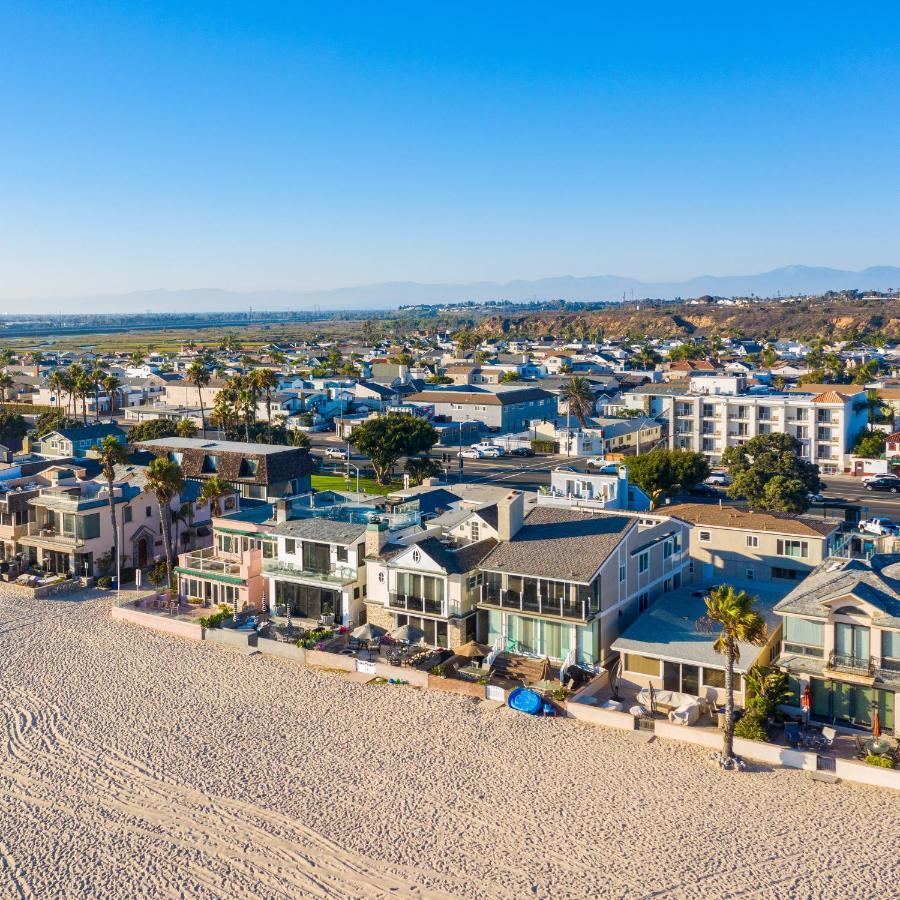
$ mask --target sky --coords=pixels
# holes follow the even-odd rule
[[[389,281],[452,282],[601,274],[627,275],[648,281],[759,272],[791,263],[849,268],[899,264],[900,19],[893,4],[759,4],[453,3],[173,2],[1,0],[0,5],[0,311],[27,308],[21,298],[67,297],[148,289],[222,288],[237,291],[332,288]]]

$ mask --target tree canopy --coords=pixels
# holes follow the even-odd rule
[[[751,506],[761,509],[791,513],[803,513],[809,506],[808,492],[818,492],[820,488],[818,467],[800,458],[800,444],[793,436],[782,433],[757,435],[742,445],[728,448],[723,453],[722,460],[733,480],[727,491],[730,498],[745,498]]]
[[[370,457],[379,483],[384,484],[395,463],[403,456],[412,456],[429,451],[436,442],[438,435],[433,426],[425,420],[407,413],[390,413],[382,416],[368,419],[352,431],[351,440],[353,446]]]
[[[128,434],[128,441],[132,444],[139,442],[177,436],[177,424],[174,420],[162,419],[142,421],[130,427]]]
[[[628,461],[629,479],[648,495],[655,503],[663,494],[672,492],[677,489],[686,489],[704,480],[709,474],[709,464],[702,454],[693,451],[660,449],[637,455]]]

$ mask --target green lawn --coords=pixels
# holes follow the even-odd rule
[[[356,474],[352,472],[349,482],[341,475],[311,475],[312,488],[319,491],[328,490],[344,491],[348,489],[356,491]],[[374,493],[383,495],[402,488],[402,482],[394,482],[386,485],[382,485],[372,478],[362,477],[359,480],[359,488],[361,492]]]

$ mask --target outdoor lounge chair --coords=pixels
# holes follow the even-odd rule
[[[687,726],[695,724],[699,720],[702,710],[702,701],[697,701],[686,703],[669,712],[668,717],[669,721],[676,724]]]
[[[836,729],[830,726],[826,726],[821,729],[820,748],[824,749],[832,747],[837,734]]]

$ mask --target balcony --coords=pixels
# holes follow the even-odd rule
[[[179,556],[178,569],[189,570],[193,574],[202,575],[206,574],[213,575],[223,575],[236,578],[241,578],[241,564],[215,556],[215,549],[210,547]]]
[[[63,546],[69,548],[85,546],[85,539],[70,532],[60,532],[56,530],[49,524],[36,522],[29,522],[27,532],[22,536],[29,544],[37,546]]]
[[[869,680],[874,680],[875,674],[875,660],[871,657],[857,657],[838,654],[835,650],[829,654],[827,669],[838,674],[854,676]]]
[[[267,574],[299,580],[319,583],[348,584],[357,580],[358,574],[354,568],[347,566],[335,566],[328,569],[310,569],[281,560],[271,559],[264,559],[262,565],[263,572]]]
[[[511,590],[502,590],[497,593],[484,592],[479,605],[555,618],[570,619],[582,622],[587,621],[589,610],[585,601],[572,602],[549,598],[543,598],[539,595],[528,594],[524,595],[519,592]]]
[[[391,592],[389,596],[389,608],[397,610],[429,614],[444,617],[445,615],[443,601],[396,593]]]

